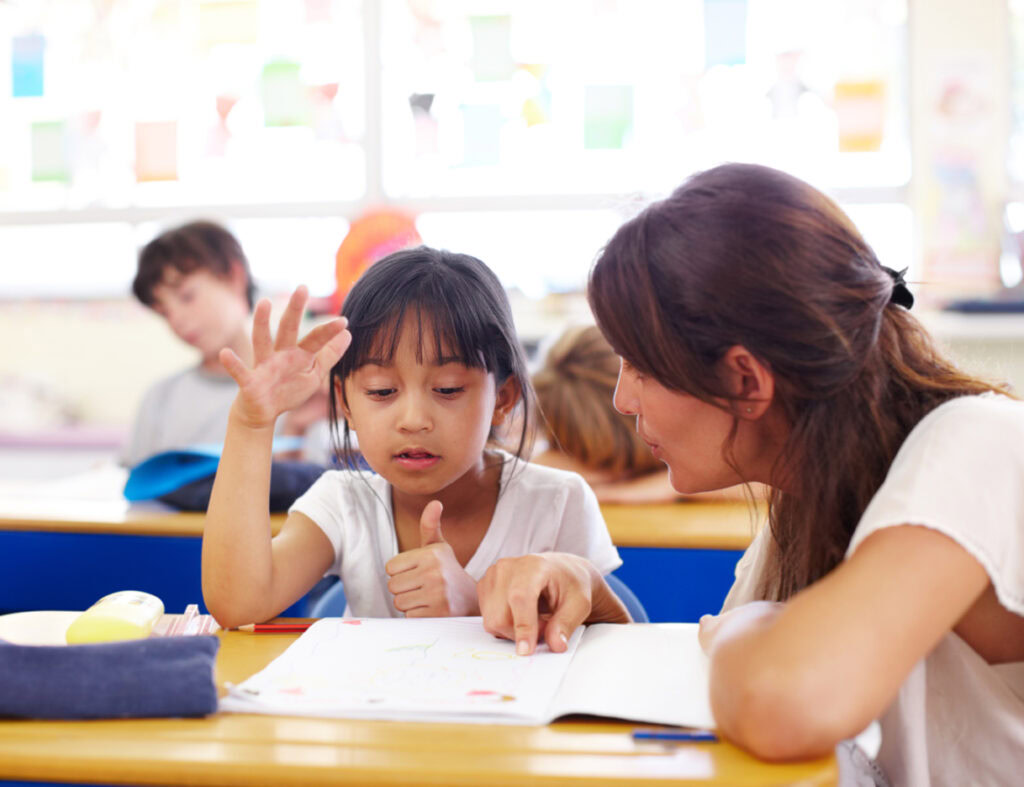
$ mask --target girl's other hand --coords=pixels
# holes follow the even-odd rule
[[[475,616],[479,614],[476,583],[459,563],[451,546],[445,541],[441,531],[442,503],[435,500],[427,504],[422,513],[420,523],[420,547],[402,552],[390,560],[385,567],[389,576],[388,587],[394,596],[395,607],[409,617]]]
[[[250,369],[229,347],[221,350],[219,360],[239,386],[239,392],[232,409],[233,415],[252,428],[269,428],[281,413],[301,405],[324,386],[331,369],[351,343],[351,335],[346,329],[347,321],[342,317],[316,327],[298,341],[298,332],[309,292],[301,285],[292,295],[280,321],[276,339],[272,339],[269,322],[271,306],[268,300],[262,299],[255,308],[252,335],[254,365]]]

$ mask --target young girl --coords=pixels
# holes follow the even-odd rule
[[[326,573],[341,576],[352,616],[435,616],[479,614],[476,583],[488,567],[503,557],[555,550],[581,555],[606,574],[620,565],[592,492],[579,475],[532,465],[488,445],[493,433],[519,405],[525,408],[518,453],[527,450],[531,387],[506,296],[496,276],[475,257],[422,248],[394,253],[371,266],[346,297],[342,318],[318,327],[297,343],[298,326],[306,299],[305,289],[296,290],[282,318],[276,340],[270,340],[268,302],[257,305],[253,330],[255,361],[251,369],[229,350],[220,359],[239,385],[211,498],[203,540],[202,571],[204,602],[221,625],[230,627],[271,618],[302,596]],[[334,394],[332,417],[342,417],[347,469],[327,472],[293,505],[279,535],[272,537],[266,498],[274,419],[322,385],[329,371]],[[361,458],[375,472],[359,471],[348,440],[350,430],[356,434]],[[625,615],[623,606],[614,600],[609,614]]]
[[[672,484],[680,493],[719,488],[744,480],[770,484],[770,520],[741,562],[723,614],[702,623],[702,641],[710,657],[711,701],[718,727],[729,739],[767,759],[803,758],[826,753],[880,717],[883,744],[867,777],[902,785],[1018,784],[1024,727],[1024,407],[998,387],[968,376],[944,359],[909,310],[914,300],[900,274],[882,266],[846,216],[826,196],[784,173],[753,165],[726,165],[698,175],[618,230],[592,271],[588,296],[599,325],[622,360],[615,407],[636,417],[637,429],[669,470]],[[562,634],[585,619],[596,620],[608,591],[598,574],[575,556],[546,555],[500,564],[480,582],[481,607],[488,630],[524,640],[528,651],[537,637],[536,612],[521,596],[543,594],[557,601],[545,634],[556,650]]]

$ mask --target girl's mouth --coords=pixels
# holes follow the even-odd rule
[[[439,461],[440,457],[427,451],[419,449],[412,449],[395,454],[396,461],[403,466],[409,469],[426,469],[431,467]]]

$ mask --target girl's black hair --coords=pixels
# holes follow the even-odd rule
[[[479,368],[493,374],[498,388],[513,377],[518,385],[523,414],[516,456],[521,458],[528,449],[533,430],[532,416],[534,397],[525,355],[515,329],[508,298],[497,276],[478,258],[423,246],[392,253],[372,265],[358,280],[344,300],[341,312],[347,319],[353,342],[331,370],[331,393],[329,407],[333,448],[345,467],[357,467],[357,454],[352,450],[349,427],[336,401],[339,394],[347,407],[344,384],[348,376],[368,363],[387,363],[394,357],[406,316],[415,316],[420,336],[417,360],[422,360],[424,320],[430,325],[437,358],[448,356],[470,368]]]

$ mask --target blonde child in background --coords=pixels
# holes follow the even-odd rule
[[[522,457],[529,450],[532,390],[507,298],[497,277],[476,258],[422,247],[388,255],[365,272],[344,301],[343,318],[320,326],[298,342],[298,323],[307,296],[301,287],[291,298],[274,341],[270,337],[267,302],[257,305],[253,330],[254,361],[249,364],[227,349],[220,358],[238,385],[208,513],[203,542],[202,575],[205,604],[223,626],[236,626],[273,617],[305,594],[324,574],[341,576],[350,614],[358,617],[478,615],[476,581],[500,558],[548,551],[569,552],[586,558],[604,575],[621,565],[592,491],[578,474],[529,464]],[[292,507],[279,535],[272,536],[265,500],[274,423],[280,414],[318,388],[329,374],[334,394],[330,409],[348,469],[327,472]],[[524,412],[515,456],[493,446],[494,434],[518,407]],[[611,620],[629,620],[622,603],[612,595],[604,610]],[[349,433],[357,435],[360,457],[374,472],[356,469]]]
[[[547,443],[531,458],[534,462],[577,472],[587,480],[601,503],[654,503],[688,499],[716,500],[743,499],[750,494],[763,495],[763,486],[754,483],[749,491],[741,487],[683,496],[672,487],[664,463],[652,455],[650,449],[637,432],[634,418],[615,411],[612,400],[619,372],[619,358],[595,325],[578,325],[566,329],[543,354],[543,362],[532,378],[540,411],[540,424]]]

